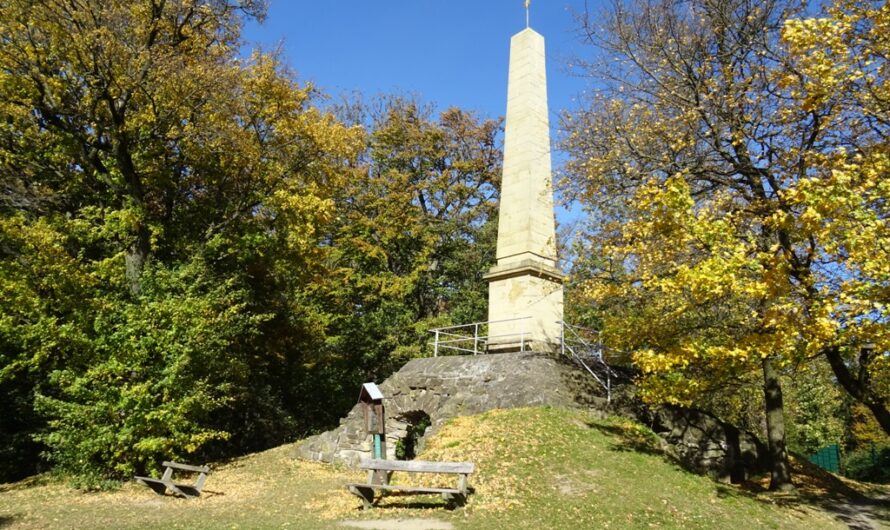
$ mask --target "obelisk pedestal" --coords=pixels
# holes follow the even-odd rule
[[[484,277],[489,283],[489,318],[488,347],[490,351],[508,351],[522,349],[550,350],[560,343],[563,314],[563,275],[557,268],[546,78],[544,40],[541,35],[528,28],[512,37],[511,42],[502,186],[500,199],[496,265]]]

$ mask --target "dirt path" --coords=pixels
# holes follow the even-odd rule
[[[824,509],[832,513],[852,530],[885,530],[890,529],[890,493],[871,497],[862,496],[857,498],[826,498],[819,503]]]
[[[453,529],[453,524],[433,519],[391,519],[387,520],[344,521],[342,521],[338,526],[368,530],[449,530]]]

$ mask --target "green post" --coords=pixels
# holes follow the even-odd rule
[[[378,459],[382,459],[381,434],[374,434],[374,458]]]

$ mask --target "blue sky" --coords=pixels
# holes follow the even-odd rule
[[[267,50],[280,49],[287,64],[296,71],[300,80],[309,81],[333,98],[343,93],[357,91],[367,96],[395,92],[410,93],[443,109],[452,105],[475,111],[483,117],[498,117],[505,114],[510,36],[525,28],[525,9],[521,0],[270,0],[267,18],[263,24],[249,23],[243,35],[248,46],[258,45]],[[588,56],[595,51],[581,42],[575,17],[585,11],[585,5],[593,12],[600,11],[607,0],[531,0],[530,26],[545,37],[548,63],[548,94],[551,123],[555,139],[558,112],[574,106],[576,99],[593,81],[570,74],[568,66],[576,56]],[[562,223],[569,223],[578,218],[580,212],[557,208],[557,219]],[[563,157],[554,151],[554,164],[558,166]]]
[[[454,105],[492,118],[505,113],[509,41],[511,35],[525,28],[525,11],[521,0],[271,0],[266,21],[262,24],[250,23],[243,34],[246,41],[270,50],[280,46],[285,59],[303,81],[311,81],[331,96],[356,90],[368,95],[398,91],[416,94],[424,101],[434,103],[443,108]],[[551,115],[571,105],[574,97],[584,89],[587,81],[567,73],[567,65],[574,55],[591,53],[590,47],[580,46],[573,14],[585,11],[585,0],[531,0],[531,26],[546,38],[548,59],[548,83]],[[601,0],[589,0],[590,7],[597,8]]]

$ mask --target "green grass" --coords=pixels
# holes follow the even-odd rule
[[[720,484],[680,469],[661,456],[654,436],[644,428],[623,420],[598,421],[583,411],[537,408],[500,411],[454,420],[426,445],[420,459],[472,461],[478,466],[469,483],[476,489],[464,508],[450,511],[435,497],[386,497],[373,511],[361,512],[359,500],[344,492],[343,483],[364,478],[361,474],[333,467],[290,459],[291,447],[285,446],[220,465],[209,477],[204,496],[192,501],[157,496],[144,487],[129,483],[117,492],[83,494],[43,477],[0,487],[0,528],[323,528],[330,528],[343,519],[432,518],[451,523],[457,528],[756,528],[813,529],[846,527],[827,513],[805,501],[806,496],[773,495]],[[432,477],[446,484],[452,481],[446,477]]]
[[[321,493],[338,489],[347,477],[358,477],[325,465],[297,461],[290,458],[290,447],[285,446],[220,465],[208,477],[202,497],[191,500],[157,496],[148,487],[129,482],[116,492],[81,493],[51,479],[41,477],[17,484],[0,486],[0,525],[2,529],[92,528],[97,529],[190,528],[280,528],[313,529],[326,527],[326,523],[303,509],[306,500]]]

